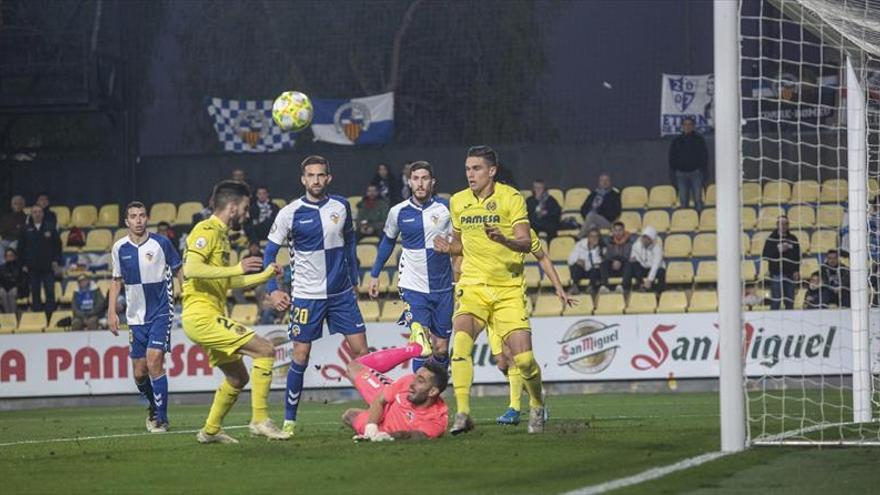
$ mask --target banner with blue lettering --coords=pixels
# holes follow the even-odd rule
[[[383,94],[346,100],[334,99],[313,99],[314,116],[311,128],[316,141],[324,141],[341,145],[384,144],[392,140],[394,125],[394,94],[390,92]]]
[[[675,135],[681,133],[681,123],[686,118],[692,118],[696,124],[696,130],[701,134],[712,133],[714,125],[714,114],[713,110],[714,94],[714,74],[700,75],[680,75],[662,74],[662,97],[660,123],[662,136]]]

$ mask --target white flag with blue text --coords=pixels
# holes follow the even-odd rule
[[[393,136],[394,112],[394,94],[391,92],[383,94],[346,100],[328,99],[313,99],[314,116],[311,128],[316,141],[323,141],[343,145],[382,144],[390,142]]]
[[[285,131],[275,124],[272,118],[272,100],[232,100],[217,98],[209,98],[207,110],[213,119],[213,125],[225,151],[242,152],[272,152],[293,147],[296,137],[295,133]]]
[[[713,111],[714,99],[714,74],[700,75],[680,75],[662,74],[662,92],[660,126],[661,124],[661,136],[680,134],[683,120],[689,118],[694,120],[697,132],[703,134],[711,132],[714,126],[714,115]]]

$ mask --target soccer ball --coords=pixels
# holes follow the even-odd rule
[[[272,115],[275,122],[280,128],[286,131],[298,132],[303,130],[311,124],[313,116],[313,106],[308,96],[303,93],[295,91],[286,91],[277,97],[273,104]]]

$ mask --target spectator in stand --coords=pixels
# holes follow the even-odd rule
[[[10,248],[16,248],[19,239],[24,227],[27,222],[27,216],[24,212],[25,204],[24,196],[16,195],[11,198],[11,211],[3,214],[0,218],[0,245],[3,249]]]
[[[663,259],[663,251],[655,227],[649,226],[644,228],[638,240],[634,243],[631,251],[630,262],[625,269],[623,279],[623,289],[625,293],[629,293],[633,277],[638,281],[639,288],[646,290],[653,290],[659,295],[665,288],[665,263]]]
[[[625,226],[621,221],[615,221],[612,227],[612,232],[608,243],[606,244],[604,260],[601,266],[602,273],[601,277],[605,284],[608,284],[608,280],[612,277],[623,277],[627,270],[630,260],[633,245],[635,241],[635,237],[625,230]],[[622,290],[620,286],[611,289]]]
[[[91,279],[85,275],[81,275],[77,281],[78,287],[74,294],[72,304],[73,316],[71,322],[71,330],[95,330],[99,329],[99,320],[106,310],[106,298],[97,287],[93,287]]]
[[[205,203],[206,206],[201,210],[193,215],[192,220],[192,226],[194,226],[198,223],[210,217],[213,213],[213,200],[212,196],[209,196]]]
[[[249,184],[247,180],[246,175],[243,169],[237,168],[232,170],[230,177],[233,180]]]
[[[397,204],[400,200],[401,195],[400,186],[395,176],[391,173],[387,164],[382,163],[377,166],[376,173],[370,183],[378,188],[379,192],[379,196],[389,204]]]
[[[0,268],[0,312],[5,313],[15,313],[17,309],[17,299],[28,295],[28,279],[17,257],[15,250],[7,248],[4,254],[5,263]]]
[[[403,167],[401,177],[401,200],[409,199],[412,194],[411,189],[409,185],[409,181],[411,173],[412,162],[406,162]]]
[[[584,224],[579,237],[585,237],[587,232],[594,228],[605,229],[610,229],[614,221],[620,216],[621,208],[621,200],[619,191],[613,187],[610,175],[603,173],[598,177],[598,185],[587,198],[581,207],[581,213],[584,218]]]
[[[241,256],[241,260],[253,257],[263,258],[263,253],[260,248],[259,241],[255,240],[251,240],[248,245],[248,251]],[[247,299],[245,295],[245,289],[240,288],[236,288],[232,290],[233,298],[236,304],[243,304],[247,303]],[[256,301],[260,304],[263,300],[265,295],[265,286],[261,284],[253,287]]]
[[[575,245],[568,258],[572,283],[570,294],[574,295],[579,293],[579,281],[589,279],[591,294],[595,297],[600,287],[607,284],[607,280],[603,280],[601,268],[603,261],[604,248],[599,229],[591,229],[586,238],[580,239]]]
[[[844,308],[850,308],[850,276],[849,269],[840,264],[840,253],[836,250],[829,250],[826,254],[824,262],[820,269],[820,279],[823,286],[831,294],[831,298],[824,301]]]
[[[796,284],[800,277],[799,273],[801,258],[801,251],[797,237],[789,232],[789,219],[785,216],[780,216],[777,221],[777,230],[773,231],[766,240],[762,252],[762,258],[768,262],[768,272],[771,289],[771,309],[778,310],[783,303],[786,309],[792,309],[793,307]]]
[[[176,249],[177,238],[177,234],[169,223],[165,221],[161,221],[157,226],[157,235],[167,238]]]
[[[57,215],[50,209],[50,199],[48,193],[42,192],[37,195],[36,199],[35,204],[40,206],[43,210],[44,214],[44,221],[49,224],[54,226],[56,230],[58,227]]]
[[[532,190],[532,196],[527,199],[526,203],[530,225],[537,232],[545,232],[548,242],[557,236],[561,219],[562,209],[556,199],[549,195],[544,181],[540,179],[533,181]]]
[[[389,206],[387,202],[379,196],[379,190],[377,186],[371,184],[367,188],[366,193],[362,200],[357,204],[357,229],[358,239],[369,236],[375,236],[382,231],[387,216],[389,211]]]
[[[702,190],[704,181],[708,175],[708,150],[704,139],[695,130],[695,121],[691,118],[685,118],[682,123],[682,133],[672,141],[669,151],[669,165],[671,173],[674,177],[679,198],[680,208],[687,208],[689,204],[689,196],[693,198],[696,209],[702,211]]]
[[[277,205],[272,202],[268,187],[264,186],[258,186],[249,210],[249,218],[245,227],[245,233],[250,241],[260,241],[266,239],[270,229],[280,209]]]
[[[820,276],[820,272],[815,272],[810,276],[808,288],[806,291],[804,301],[804,309],[825,309],[830,307],[833,302],[835,295],[823,284]]]
[[[30,288],[33,311],[45,311],[49,314],[55,310],[55,296],[54,289],[55,273],[60,272],[61,260],[61,244],[58,232],[53,226],[44,221],[43,209],[37,205],[33,205],[30,214],[31,220],[24,229],[18,248],[19,256],[30,279]],[[45,291],[46,299],[44,306],[41,296],[41,287]]]

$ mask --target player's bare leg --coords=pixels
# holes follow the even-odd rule
[[[225,378],[217,390],[205,425],[197,434],[198,443],[211,443],[234,444],[239,442],[235,439],[222,431],[222,423],[223,419],[235,403],[243,388],[247,385],[249,378],[246,367],[240,359],[232,362],[219,365],[220,370],[224,373]]]
[[[541,381],[541,371],[535,359],[532,349],[531,332],[524,330],[517,330],[510,333],[507,337],[504,344],[509,348],[513,358],[513,363],[518,369],[521,375],[526,389],[529,394],[530,413],[528,429],[529,433],[539,433],[544,431],[545,413],[543,399],[543,389]]]
[[[254,435],[264,436],[271,440],[287,440],[293,435],[283,431],[276,426],[268,416],[268,399],[274,365],[275,349],[273,344],[265,338],[256,335],[239,349],[239,353],[250,356],[253,360],[251,376],[252,380],[251,394],[252,402],[252,417],[249,426],[249,431]]]
[[[146,430],[152,433],[158,426],[155,416],[156,408],[154,401],[153,394],[146,358],[137,358],[132,360],[133,377],[137,387],[142,396],[145,397],[148,403],[148,415],[145,421]]]
[[[163,349],[152,348],[148,348],[146,352],[146,365],[149,377],[148,377],[151,387],[152,403],[155,408],[155,415],[154,426],[150,433],[163,433],[168,431],[169,423],[167,414],[168,398],[168,382],[164,367],[164,363],[165,353]]]
[[[457,410],[450,433],[456,435],[469,431],[474,428],[474,423],[470,415],[470,391],[473,381],[474,368],[473,363],[473,349],[476,338],[485,326],[482,321],[472,315],[462,314],[455,317],[453,323],[454,333],[453,337],[454,341],[451,362],[454,388]]]
[[[366,355],[369,351],[365,332],[354,334],[344,336],[345,340],[349,347],[354,357],[357,358]]]

